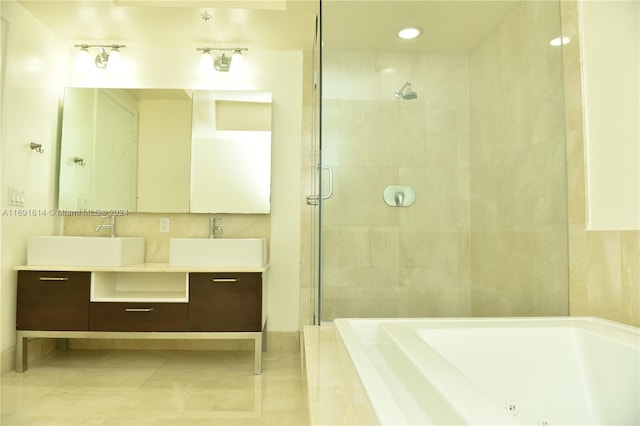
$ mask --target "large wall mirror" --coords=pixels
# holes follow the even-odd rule
[[[185,213],[270,213],[271,141],[271,93],[262,91],[207,91],[168,89],[121,89],[65,88],[63,110],[59,186],[59,208],[72,211],[122,209],[132,212]]]

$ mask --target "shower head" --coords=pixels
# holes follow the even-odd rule
[[[413,100],[417,99],[417,93],[411,90],[408,90],[402,97],[402,99],[407,100]]]
[[[402,87],[402,88],[396,91],[395,90],[395,95],[397,98],[401,98],[405,100],[413,100],[417,99],[417,93],[412,90],[411,88],[411,84],[408,80]]]

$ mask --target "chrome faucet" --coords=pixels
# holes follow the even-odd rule
[[[98,232],[103,229],[108,229],[110,230],[109,235],[109,237],[114,238],[115,236],[115,215],[110,215],[109,218],[109,224],[101,224],[96,227],[95,231]],[[105,217],[107,216],[103,216],[101,217]]]
[[[216,238],[216,232],[220,233],[220,234],[224,233],[222,227],[216,225],[216,221],[220,220],[221,222],[222,218],[210,217],[209,220],[209,238],[212,239]]]

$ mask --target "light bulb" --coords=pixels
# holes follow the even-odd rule
[[[116,70],[120,67],[122,62],[121,53],[118,48],[112,48],[108,56],[107,67],[108,70],[111,71]]]
[[[76,60],[75,67],[77,71],[82,72],[89,70],[92,64],[92,59],[89,52],[88,47],[82,47],[78,53]]]
[[[244,58],[241,51],[236,49],[232,55],[230,68],[230,72],[235,73],[242,73],[244,70]]]
[[[414,26],[410,26],[412,27],[405,27],[400,29],[397,33],[398,37],[402,38],[403,39],[412,39],[417,37],[422,33],[422,29],[420,27]]]
[[[208,50],[204,50],[201,56],[199,64],[199,71],[204,74],[208,74],[212,72],[213,70],[213,58],[210,51]]]

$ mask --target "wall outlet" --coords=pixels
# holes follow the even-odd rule
[[[170,227],[170,218],[166,217],[162,217],[164,218],[160,218],[160,233],[169,233]]]

